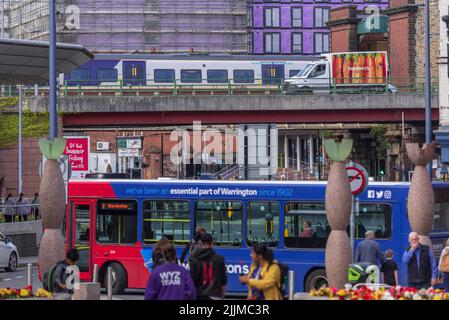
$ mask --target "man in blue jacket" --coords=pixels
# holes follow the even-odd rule
[[[428,288],[432,285],[432,286],[437,284],[438,271],[434,255],[432,249],[428,246],[419,243],[419,236],[417,232],[411,232],[409,235],[409,241],[410,245],[403,254],[402,261],[407,267],[408,285],[417,289]]]
[[[164,252],[166,263],[159,265],[151,274],[145,292],[145,300],[196,300],[196,289],[190,275],[186,269],[176,263],[176,250],[173,245],[169,245]]]

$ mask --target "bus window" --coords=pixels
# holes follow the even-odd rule
[[[96,239],[98,243],[129,244],[137,242],[137,205],[136,201],[124,200],[99,200],[97,207]]]
[[[252,202],[247,204],[247,244],[250,246],[255,243],[264,243],[271,247],[276,247],[279,242],[279,204],[276,202]]]
[[[355,221],[356,224],[355,229],[355,238],[365,238],[365,231],[373,231],[377,239],[387,239],[391,237],[391,208],[388,204],[368,203],[360,203],[359,206],[358,212],[356,212]],[[348,235],[349,233],[349,226],[348,228]]]
[[[284,242],[286,247],[293,248],[325,248],[327,239],[330,232],[330,228],[328,225],[326,216],[324,203],[302,202],[291,202],[286,204],[285,208],[284,233]]]
[[[156,243],[163,235],[172,241],[176,244],[187,244],[190,240],[190,206],[188,201],[168,200],[147,200],[143,202],[143,242],[147,244]]]
[[[242,243],[243,227],[242,221],[243,217],[242,206],[242,202],[232,201],[198,201],[195,205],[195,227],[205,227],[208,232],[212,234],[214,241],[214,245],[219,246],[236,246],[240,247]]]

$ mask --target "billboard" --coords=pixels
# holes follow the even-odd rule
[[[333,77],[336,81],[337,84],[385,84],[387,77],[387,56],[386,52],[347,52],[345,53],[337,53],[332,55],[333,73]]]
[[[75,136],[73,137],[64,137],[67,141],[66,147],[64,153],[66,155],[68,155],[72,171],[72,175],[71,178],[84,178],[85,174],[89,173],[89,162],[90,142],[90,138],[86,136]]]

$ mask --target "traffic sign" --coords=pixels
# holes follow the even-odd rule
[[[363,166],[358,163],[352,161],[345,165],[350,184],[351,191],[353,195],[357,195],[364,191],[368,185],[369,179],[369,174]]]

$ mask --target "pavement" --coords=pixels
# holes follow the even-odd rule
[[[18,267],[27,267],[28,263],[30,263],[34,266],[37,266],[38,262],[38,258],[37,256],[35,257],[21,257],[19,258],[19,262]]]

